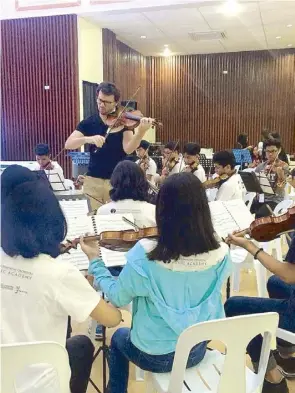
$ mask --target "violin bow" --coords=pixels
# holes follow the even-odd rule
[[[127,102],[119,114],[115,121],[113,125],[109,127],[106,133],[105,138],[106,139],[111,131],[113,130],[120,119],[121,119],[124,113],[128,107],[130,103],[135,97],[138,93],[141,88],[141,85],[140,85],[133,94],[128,100]]]

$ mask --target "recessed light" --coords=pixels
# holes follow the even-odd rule
[[[223,74],[228,74],[228,71],[227,70],[223,70]]]
[[[235,0],[227,0],[225,4],[221,7],[221,12],[227,16],[234,16],[241,12],[242,8],[240,4]]]
[[[291,47],[293,46],[293,44],[289,44],[286,46]]]
[[[276,39],[281,39],[281,36],[276,36]]]
[[[148,38],[144,35],[140,36],[141,39],[145,39]]]
[[[290,28],[294,25],[291,24],[288,24],[287,27]]]
[[[167,57],[171,55],[171,52],[169,48],[167,47],[169,46],[166,46],[163,52],[163,55]]]

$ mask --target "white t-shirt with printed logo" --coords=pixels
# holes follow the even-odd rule
[[[47,341],[53,341],[65,346],[68,316],[79,323],[85,321],[100,301],[100,295],[95,291],[77,268],[68,263],[59,262],[47,255],[41,255],[32,259],[26,259],[20,256],[16,257],[10,257],[1,250],[1,312],[2,316],[1,327],[1,343],[6,344],[22,342]]]

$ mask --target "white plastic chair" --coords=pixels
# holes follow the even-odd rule
[[[254,192],[249,192],[248,194],[247,192],[244,198],[244,202],[248,208],[250,210],[254,199],[256,195],[256,193]]]
[[[65,348],[58,343],[50,342],[36,342],[32,343],[22,343],[5,345],[1,345],[1,391],[7,393],[12,393],[16,392],[15,387],[15,380],[18,375],[25,370],[26,367],[33,364],[46,364],[55,369],[59,384],[60,389],[59,393],[70,393],[70,389],[69,384],[71,372],[70,370],[68,354]]]
[[[295,345],[295,333],[290,332],[280,328],[278,328],[277,331],[277,337],[290,343]]]
[[[190,327],[183,332],[178,339],[172,372],[163,374],[147,373],[147,393],[155,392],[164,393],[189,393],[184,381],[192,393],[244,393],[261,392],[270,352],[271,344],[275,337],[279,318],[277,313],[264,313],[237,317],[200,323]],[[186,370],[186,365],[189,353],[193,346],[200,342],[213,339],[223,342],[226,347],[226,355],[222,354],[218,351],[207,351],[205,356],[199,365]],[[250,340],[259,334],[264,335],[258,374],[255,374],[245,366],[245,356],[246,348]]]

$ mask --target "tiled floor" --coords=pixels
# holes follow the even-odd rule
[[[239,295],[256,296],[257,293],[256,288],[255,272],[243,272],[242,275],[240,290]],[[128,391],[130,393],[144,393],[145,391],[144,382],[135,382],[135,369],[133,365],[131,365],[130,368],[129,388]],[[99,356],[93,366],[92,373],[92,377],[95,383],[101,388],[102,363],[101,356]],[[86,325],[79,325],[77,326],[73,326],[75,332],[84,333],[88,330]],[[122,322],[122,326],[129,326],[130,322],[130,315],[127,311],[123,311],[124,315],[124,325]],[[290,393],[295,393],[295,381],[289,382]],[[112,329],[108,329],[107,339],[109,340],[114,330]],[[87,393],[96,393],[93,387],[89,385]],[[220,345],[214,345],[220,348]]]

